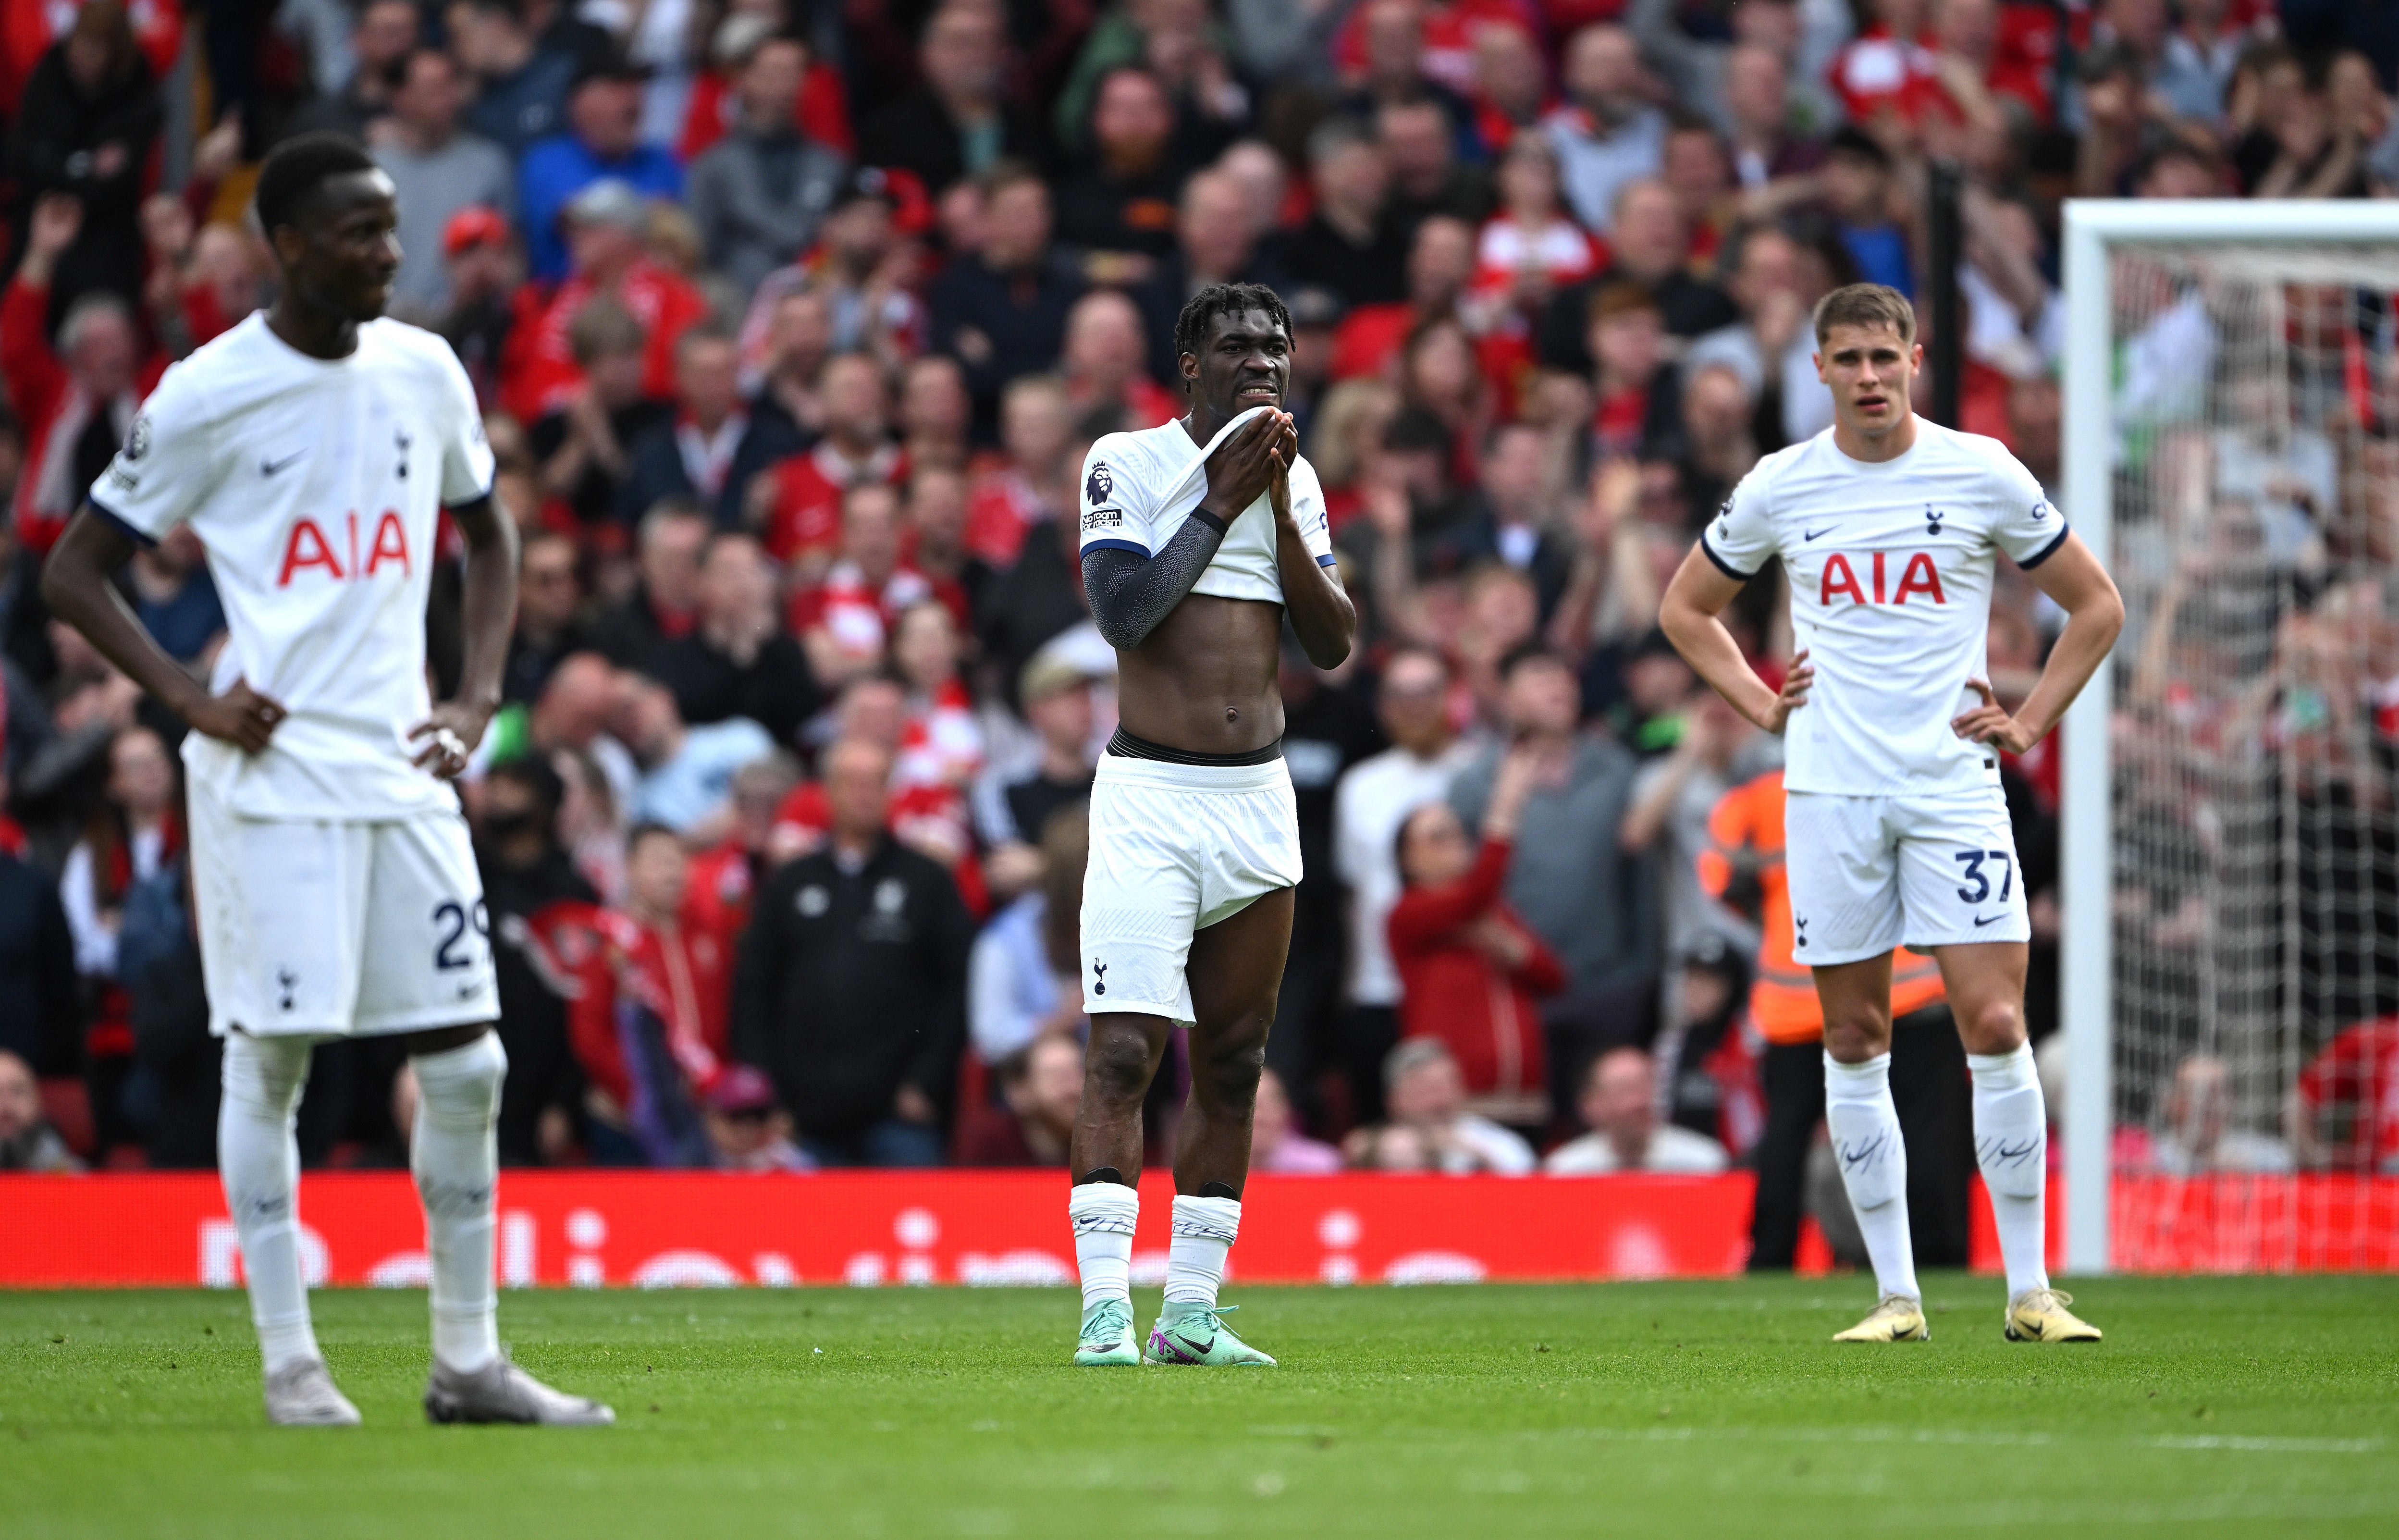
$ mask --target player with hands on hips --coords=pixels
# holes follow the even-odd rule
[[[2002,444],[1917,418],[1909,395],[1923,357],[1908,301],[1890,288],[1864,283],[1834,290],[1815,310],[1816,366],[1835,402],[1833,426],[1758,462],[1714,517],[1660,600],[1660,623],[1687,662],[1745,718],[1786,737],[1786,861],[1796,960],[1810,966],[1824,1017],[1827,1128],[1877,1275],[1880,1303],[1843,1341],[1920,1340],[1930,1335],[1914,1271],[1904,1197],[1907,1157],[1889,1085],[1891,952],[1901,943],[1936,957],[1972,1070],[1975,1155],[1992,1198],[2009,1286],[2002,1328],[2011,1341],[2098,1341],[2100,1331],[2072,1315],[2044,1271],[2047,1118],[2022,1020],[2030,922],[1999,777],[1999,753],[2023,753],[2055,725],[2114,644],[2123,604],[2106,571]],[[2068,617],[2034,689],[2012,714],[1989,686],[1985,649],[1996,557],[2004,552]],[[1779,558],[1789,581],[1796,653],[1779,690],[1760,680],[1718,616],[1769,558]]]
[[[508,1060],[493,1028],[499,1009],[481,884],[454,788],[498,704],[517,587],[516,524],[492,496],[494,459],[465,371],[440,337],[383,317],[400,261],[395,185],[359,148],[338,135],[291,139],[269,155],[256,182],[256,215],[278,267],[278,298],[169,369],[49,557],[43,591],[53,612],[194,728],[184,742],[194,907],[214,1033],[225,1039],[218,1157],[263,1353],[266,1412],[279,1425],[346,1425],[360,1416],[334,1385],[314,1336],[301,1262],[293,1120],[317,1044],[357,1035],[400,1037],[420,1090],[409,1161],[426,1214],[433,1361],[422,1404],[432,1421],[596,1425],[614,1421],[607,1406],[552,1389],[513,1364],[497,1344],[495,1263],[497,1109]],[[210,686],[194,680],[155,644],[112,583],[133,551],[188,521],[203,542],[230,631]],[[457,696],[434,704],[425,685],[425,619],[440,520],[445,509],[465,541],[463,669]]]

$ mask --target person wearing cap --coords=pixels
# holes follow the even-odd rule
[[[1038,843],[1052,816],[1089,799],[1095,774],[1093,680],[1081,665],[1058,650],[1046,650],[1028,662],[1019,675],[1019,696],[1024,718],[1039,736],[1038,758],[1029,766],[996,764],[975,783],[973,800],[979,831],[995,852],[1015,844],[1030,845]]]
[[[644,394],[661,400],[673,398],[675,348],[683,331],[707,315],[707,304],[688,281],[648,258],[644,243],[649,209],[631,183],[604,177],[580,189],[562,212],[573,272],[553,289],[532,283],[520,290],[501,372],[506,405],[520,421],[530,423],[570,405],[584,380],[573,354],[571,331],[575,317],[595,294],[610,294],[643,325],[647,336],[643,384]]]
[[[619,54],[588,60],[576,68],[566,101],[565,130],[541,141],[525,152],[520,172],[520,187],[532,275],[551,282],[566,277],[570,256],[560,218],[579,192],[606,178],[619,182],[640,196],[680,199],[684,185],[681,166],[665,147],[639,140],[644,93],[650,71]]]
[[[763,1073],[745,1064],[730,1065],[702,1100],[703,1118],[712,1162],[716,1170],[753,1174],[812,1171],[817,1164],[792,1141],[792,1120],[776,1103],[772,1084]]]
[[[803,133],[795,115],[809,53],[799,38],[771,32],[758,38],[738,61],[734,86],[739,115],[728,132],[690,165],[688,204],[712,268],[725,275],[747,295],[769,274],[797,257],[809,245],[839,190],[847,157]]]
[[[456,66],[448,53],[421,47],[400,61],[386,131],[378,135],[370,154],[395,183],[399,212],[398,233],[402,253],[392,301],[395,312],[415,319],[437,316],[448,301],[450,285],[438,238],[460,211],[478,207],[504,215],[514,209],[514,169],[506,153],[487,139],[460,130],[460,115],[464,101]]]
[[[508,220],[493,208],[475,204],[454,212],[443,226],[440,244],[447,288],[447,303],[427,324],[451,345],[474,385],[479,403],[488,411],[497,403],[503,354],[517,314],[516,291],[522,279],[522,264]]]
[[[475,80],[478,88],[464,119],[469,130],[496,144],[513,159],[555,130],[562,116],[576,70],[576,53],[549,47],[526,25],[524,0],[454,0],[444,15],[453,52],[462,70]]]

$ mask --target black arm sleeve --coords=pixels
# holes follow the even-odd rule
[[[1120,651],[1137,647],[1188,593],[1209,565],[1227,533],[1227,525],[1203,509],[1196,509],[1154,557],[1118,548],[1096,547],[1081,554],[1081,571],[1094,623],[1105,641]]]

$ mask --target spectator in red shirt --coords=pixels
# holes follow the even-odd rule
[[[877,483],[854,487],[842,499],[842,543],[836,560],[820,581],[795,591],[788,605],[787,622],[791,632],[802,641],[817,678],[835,689],[881,666],[893,627],[904,608],[933,596],[930,583],[901,561],[905,532],[899,494],[892,487]]]
[[[947,605],[928,596],[905,605],[892,627],[890,654],[893,669],[909,693],[908,714],[896,777],[901,783],[944,783],[964,790],[983,770],[985,750],[983,731],[959,670],[962,643],[958,623]]]
[[[971,1167],[1061,1167],[1065,1164],[1085,1077],[1083,1050],[1073,1037],[1050,1033],[1039,1037],[997,1065],[997,1077],[1005,1108],[973,1108],[964,1116],[955,1153],[957,1165]]]
[[[1930,0],[1871,0],[1867,9],[1874,19],[1835,59],[1829,77],[1851,124],[1864,127],[1887,115],[1904,124],[1912,124],[1943,95],[1929,21]]]
[[[967,798],[956,788],[943,782],[908,781],[901,777],[900,751],[907,727],[906,696],[901,686],[886,676],[871,675],[854,681],[844,693],[834,714],[836,742],[854,739],[879,747],[894,763],[885,817],[895,839],[948,868],[969,909],[980,915],[988,906],[988,890],[974,854],[971,817]],[[794,788],[777,813],[769,846],[777,864],[820,850],[832,826],[833,813],[822,781],[810,781]]]
[[[1406,267],[1406,298],[1400,303],[1361,304],[1353,308],[1335,332],[1332,373],[1338,379],[1384,373],[1412,334],[1430,322],[1456,316],[1474,270],[1474,234],[1463,222],[1437,216],[1420,223],[1410,245]],[[1492,335],[1504,338],[1505,327],[1493,326]]]
[[[1387,921],[1392,953],[1404,987],[1400,1013],[1403,1037],[1435,1037],[1445,1043],[1460,1066],[1476,1111],[1502,1122],[1537,1127],[1547,1112],[1544,1044],[1537,1001],[1562,989],[1566,981],[1559,962],[1501,898],[1518,821],[1538,769],[1532,751],[1519,749],[1502,760],[1483,821],[1484,838],[1479,853],[1471,845],[1464,826],[1446,803],[1430,803],[1406,817],[1398,836],[1398,863],[1405,887]]]
[[[1666,330],[1655,296],[1642,284],[1627,282],[1606,285],[1591,297],[1589,347],[1597,364],[1594,379],[1596,450],[1604,456],[1657,457],[1679,433],[1680,400],[1674,370],[1665,361]]]
[[[165,357],[141,348],[130,305],[112,292],[96,290],[75,301],[60,327],[56,352],[47,338],[47,317],[59,263],[83,227],[83,206],[70,194],[41,196],[31,219],[26,253],[0,304],[0,376],[26,436],[26,458],[15,488],[14,513],[17,540],[32,552],[44,553],[125,441],[140,403],[166,369]]]
[[[732,777],[730,804],[732,827],[721,843],[693,856],[681,919],[686,929],[712,934],[728,943],[735,941],[748,923],[751,897],[771,869],[767,854],[778,809],[801,780],[796,758],[780,750],[739,767]]]
[[[1075,519],[1078,465],[1071,453],[1074,425],[1066,388],[1053,376],[1037,374],[1019,377],[1009,385],[1002,399],[1001,431],[1005,458],[981,471],[971,484],[966,536],[972,554],[997,568],[1014,562],[1032,526],[1061,518]],[[1129,312],[1131,306],[1113,291],[1101,291],[1090,300],[1113,299]]]
[[[504,401],[512,414],[528,423],[568,405],[582,377],[573,355],[568,331],[576,315],[593,295],[609,293],[641,322],[648,336],[643,390],[653,399],[669,399],[674,389],[674,345],[684,330],[707,315],[707,304],[687,281],[651,261],[644,248],[649,217],[647,207],[630,183],[603,177],[587,185],[569,201],[562,217],[566,225],[571,274],[552,290],[531,285],[520,291],[501,365]]]
[[[1453,317],[1440,317],[1423,323],[1411,335],[1400,360],[1400,384],[1404,405],[1441,422],[1450,436],[1450,476],[1460,486],[1472,486],[1479,479],[1479,450],[1484,434],[1500,407],[1499,394],[1484,377],[1475,346],[1462,323]]]
[[[844,498],[853,489],[871,485],[896,488],[906,482],[906,456],[890,439],[888,396],[882,369],[870,356],[844,353],[826,363],[818,386],[824,435],[813,449],[782,461],[761,483],[761,497],[768,498],[764,538],[767,552],[790,566],[795,584],[810,583],[828,567],[843,537]]]
[[[603,1165],[647,1165],[671,1159],[654,1134],[680,1110],[688,1123],[695,1098],[705,1094],[722,1074],[728,1046],[732,958],[718,937],[686,932],[679,921],[688,880],[688,863],[679,837],[661,825],[639,825],[627,837],[625,906],[599,916],[603,965],[586,975],[584,993],[570,1010],[570,1041],[591,1087],[585,1105],[591,1117],[591,1154]],[[648,1062],[639,1012],[654,1020],[670,1063],[664,1067]]]
[[[2291,1124],[2302,1166],[2370,1174],[2399,1175],[2399,1013],[2358,1022],[2337,1034],[2301,1072],[2295,1089]]]
[[[1476,133],[1490,149],[1500,152],[1512,145],[1522,129],[1535,127],[1553,102],[1549,69],[1533,27],[1494,20],[1477,29],[1473,35],[1473,73],[1471,87]]]
[[[1554,290],[1582,281],[1606,265],[1606,247],[1564,213],[1556,151],[1545,136],[1531,134],[1514,138],[1501,161],[1497,178],[1502,208],[1484,224],[1477,237],[1473,292],[1488,308],[1510,307],[1527,317],[1536,317]]]
[[[611,295],[598,294],[586,301],[568,325],[567,341],[581,379],[570,389],[563,405],[528,425],[527,445],[539,462],[539,482],[553,513],[562,511],[588,528],[615,518],[630,523],[657,501],[656,495],[632,503],[632,447],[656,427],[672,426],[675,411],[671,401],[650,398],[645,389],[649,339],[643,323]]]
[[[1732,169],[1727,147],[1713,125],[1704,118],[1680,110],[1670,115],[1659,178],[1674,196],[1688,236],[1688,259],[1701,271],[1714,272],[1716,250],[1737,219]]]

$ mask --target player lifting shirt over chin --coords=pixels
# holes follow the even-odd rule
[[[1096,627],[1118,653],[1121,726],[1100,761],[1091,804],[1091,852],[1080,918],[1084,1006],[1091,1020],[1086,1083],[1072,1144],[1070,1209],[1085,1305],[1075,1361],[1087,1367],[1139,1364],[1128,1278],[1143,1140],[1142,1102],[1174,1026],[1190,1028],[1191,1100],[1178,1128],[1172,1231],[1163,1311],[1147,1346],[1162,1364],[1271,1365],[1224,1325],[1216,1303],[1248,1168],[1254,1102],[1290,939],[1301,861],[1293,786],[1280,750],[1284,714],[1276,679],[1286,616],[1311,663],[1330,669],[1349,655],[1357,618],[1335,575],[1322,491],[1281,405],[1290,370],[1291,323],[1282,302],[1261,285],[1204,287],[1180,312],[1174,344],[1192,409],[1184,418],[1144,432],[1109,434],[1093,444],[1081,477],[1081,569]]]
[[[1753,723],[1786,735],[1786,862],[1797,961],[1810,965],[1824,1015],[1827,1127],[1882,1296],[1870,1316],[1837,1341],[1898,1341],[1928,1338],[1906,1222],[1906,1156],[1889,1083],[1891,953],[1901,943],[1936,957],[1970,1061],[1975,1154],[1991,1196],[2008,1280],[2004,1332],[2013,1341],[2098,1341],[2101,1332],[2072,1315],[2043,1267],[2047,1116],[2022,1018],[2030,925],[1999,779],[1999,754],[2024,752],[2056,724],[2116,640],[2124,612],[2113,582],[2026,471],[1998,441],[1925,422],[1912,412],[1909,388],[1923,361],[1911,306],[1894,289],[1860,283],[1829,293],[1815,311],[1816,369],[1834,395],[1834,426],[1758,462],[1711,522],[1661,600],[1660,625],[1694,669]],[[2035,687],[2012,715],[1987,685],[1985,650],[1996,556],[2004,551],[2069,617]],[[1781,558],[1789,581],[1796,655],[1779,693],[1757,677],[1717,616],[1769,558]]]

